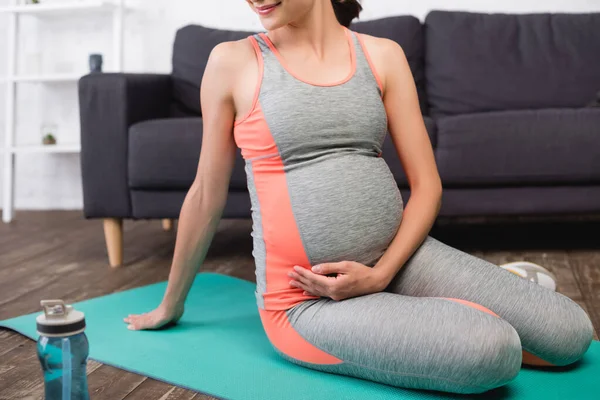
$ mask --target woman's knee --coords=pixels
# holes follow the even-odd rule
[[[490,331],[489,335],[478,343],[473,343],[469,351],[465,351],[463,362],[465,371],[459,372],[465,376],[470,376],[470,381],[476,386],[480,388],[479,392],[484,392],[502,386],[511,381],[517,376],[520,370],[522,362],[522,351],[521,342],[518,334],[514,328],[507,322],[498,318],[496,330]],[[476,393],[474,390],[469,393]]]
[[[544,333],[545,340],[550,341],[544,346],[547,354],[537,354],[531,349],[524,349],[530,352],[548,362],[556,366],[565,366],[573,363],[581,359],[590,346],[593,339],[593,326],[591,321],[584,309],[575,302],[563,295],[556,294],[564,298],[563,304],[550,312],[554,312],[551,322],[548,327],[549,331]]]

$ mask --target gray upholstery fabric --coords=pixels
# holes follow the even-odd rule
[[[560,108],[583,107],[591,101],[600,87],[600,13],[590,14],[539,14],[517,15],[433,11],[426,17],[426,77],[428,98],[432,115],[450,115],[498,110],[538,108]]]
[[[440,212],[440,216],[518,216],[565,215],[595,213],[599,212],[600,196],[600,186],[566,186],[544,187],[537,186],[525,187],[477,188],[450,188],[444,190],[442,204]]]
[[[176,33],[173,50],[172,61],[173,93],[174,108],[173,113],[176,117],[186,115],[197,116],[201,114],[199,95],[201,81],[211,52],[215,46],[222,42],[239,40],[249,36],[255,32],[221,30],[209,28],[197,25],[189,25],[181,28]]]
[[[406,56],[412,72],[418,92],[422,113],[427,115],[427,102],[425,90],[424,41],[424,30],[420,20],[412,16],[395,16],[370,21],[356,22],[351,25],[350,29],[360,33],[371,35],[377,37],[387,38],[396,42],[401,46]]]
[[[128,162],[129,178],[129,186],[134,189],[187,190],[193,182],[197,171],[202,139],[202,119],[198,117],[190,117],[188,118],[172,118],[148,121],[133,125],[130,129],[129,142],[129,158]],[[246,177],[244,169],[244,162],[238,149],[236,161],[230,182],[230,188],[234,190],[246,190]]]
[[[81,162],[84,208],[84,215],[89,218],[116,217],[128,217],[131,213],[130,196],[127,182],[128,142],[128,129],[130,125],[153,118],[162,118],[168,116],[171,87],[171,76],[155,74],[120,74],[104,73],[86,75],[79,80],[79,99],[81,134]]]
[[[131,192],[132,211],[131,218],[140,219],[145,219],[178,218],[186,195],[188,191],[155,191],[133,190]],[[230,191],[228,195],[223,213],[223,218],[250,218],[250,199],[247,191]]]
[[[392,141],[389,132],[385,139],[382,150],[382,156],[388,165],[399,187],[408,187],[408,181],[402,166],[395,147]],[[424,116],[424,121],[432,146],[435,148],[437,140],[436,125],[435,121],[431,117]]]
[[[493,185],[536,185],[585,184],[600,183],[600,109],[589,109],[573,110],[538,110],[493,112],[442,118],[437,121],[437,139],[436,158],[442,180],[446,186]]]

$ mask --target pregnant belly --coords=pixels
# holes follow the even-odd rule
[[[403,207],[401,196],[394,178],[385,161],[381,158],[352,155],[333,158],[292,170],[285,174],[294,218],[311,265],[326,262],[347,261],[355,261],[372,266],[386,250],[399,228]]]

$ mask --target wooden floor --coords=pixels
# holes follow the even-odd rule
[[[125,223],[125,266],[118,269],[108,268],[101,221],[85,221],[79,212],[20,212],[12,225],[0,224],[0,320],[38,311],[40,299],[61,298],[70,303],[165,280],[168,275],[175,239],[174,232],[163,232],[160,221],[129,221]],[[498,264],[516,260],[528,260],[547,266],[558,278],[559,291],[579,303],[591,316],[596,332],[600,332],[600,241],[598,234],[600,219],[564,221],[494,222],[469,221],[458,224],[454,221],[439,221],[431,235],[456,247]],[[0,330],[0,399],[43,399],[43,381],[33,341],[6,330]],[[90,394],[94,400],[138,400],[213,399],[206,396],[158,382],[148,378],[90,361],[88,369]],[[212,271],[254,281],[253,261],[251,254],[251,222],[247,220],[226,220],[221,223],[202,271]]]

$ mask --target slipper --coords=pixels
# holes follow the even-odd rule
[[[518,261],[500,265],[500,267],[509,271],[525,279],[529,280],[554,291],[556,290],[556,278],[550,271],[539,265],[531,262],[523,261]]]

